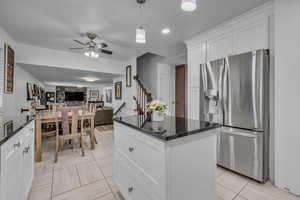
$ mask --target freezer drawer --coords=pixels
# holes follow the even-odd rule
[[[226,127],[222,127],[218,136],[218,148],[217,163],[221,166],[249,177],[257,180],[261,182],[265,181],[264,175],[263,146],[263,132],[257,132],[240,129]]]

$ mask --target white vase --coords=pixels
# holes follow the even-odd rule
[[[152,114],[152,121],[164,121],[165,116],[164,113],[164,112],[157,111],[153,111]]]

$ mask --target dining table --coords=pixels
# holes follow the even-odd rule
[[[37,162],[41,162],[42,160],[42,126],[43,124],[54,123],[56,122],[56,114],[57,113],[52,110],[41,110],[36,113],[35,120],[35,161]],[[86,111],[84,115],[84,119],[90,121],[91,131],[91,150],[95,149],[95,141],[96,141],[94,133],[94,124],[95,112],[90,112]],[[59,116],[58,115],[58,120],[60,123],[63,119]],[[79,112],[79,119],[82,114],[82,112]],[[70,119],[71,117],[71,112],[70,114]]]

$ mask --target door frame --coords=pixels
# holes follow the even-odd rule
[[[181,67],[185,68],[184,69],[184,97],[183,101],[184,99],[184,117],[187,118],[187,66],[186,64],[182,64],[180,65],[176,65],[175,68],[175,103],[176,101],[175,110],[175,116],[177,116],[177,87],[177,69]]]

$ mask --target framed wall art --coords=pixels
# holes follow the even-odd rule
[[[131,87],[132,75],[131,66],[130,65],[126,67],[126,87]]]
[[[120,80],[119,82],[115,82],[115,99],[117,100],[121,100],[122,98],[122,83]]]
[[[88,97],[93,98],[99,98],[99,90],[90,90],[90,96]]]
[[[113,89],[110,88],[106,89],[106,103],[112,103],[112,90]]]
[[[27,100],[33,100],[34,98],[33,99],[34,94],[33,96],[33,91],[32,84],[28,82],[27,83]]]
[[[11,94],[13,93],[14,87],[14,67],[15,55],[14,51],[8,44],[4,44],[4,93]]]

